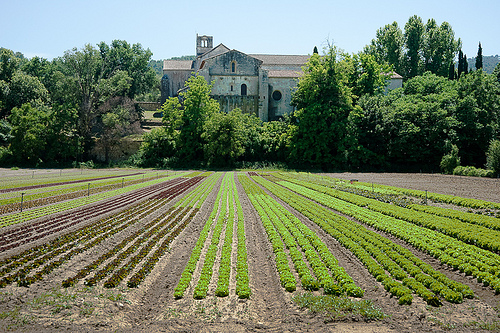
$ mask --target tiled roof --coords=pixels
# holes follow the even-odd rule
[[[309,55],[276,55],[254,54],[249,55],[262,61],[263,61],[263,65],[303,65],[307,62],[310,57]]]
[[[163,65],[163,69],[166,70],[191,70],[193,61],[189,60],[164,60]]]
[[[268,77],[281,78],[297,78],[303,75],[303,72],[296,71],[292,70],[269,70],[268,75]]]
[[[397,73],[396,72],[392,72],[390,73],[391,75],[391,79],[403,79],[403,77]]]

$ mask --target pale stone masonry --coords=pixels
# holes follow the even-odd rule
[[[292,94],[297,85],[298,79],[303,73],[302,68],[310,57],[309,55],[278,55],[246,54],[236,50],[231,50],[221,43],[213,48],[213,36],[197,35],[196,48],[196,60],[192,61],[170,60],[164,60],[161,86],[162,94],[162,103],[169,97],[175,97],[182,91],[188,78],[196,73],[203,76],[208,82],[213,84],[211,96],[219,102],[223,111],[228,112],[237,107],[248,113],[255,114],[263,121],[278,120],[286,114],[290,114],[294,109],[291,103]]]

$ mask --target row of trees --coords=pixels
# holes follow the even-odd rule
[[[364,52],[375,56],[378,62],[391,64],[394,70],[406,79],[421,75],[426,72],[453,79],[459,78],[462,73],[468,74],[469,66],[466,55],[462,53],[461,48],[462,44],[460,38],[455,39],[454,32],[449,23],[444,22],[440,25],[433,19],[429,19],[425,25],[419,16],[411,16],[402,31],[398,24],[394,22],[378,29],[375,37],[365,48]],[[477,70],[483,68],[482,46],[479,42],[477,55],[475,59],[475,66]],[[455,60],[458,52],[458,68],[455,68]]]
[[[107,153],[120,137],[137,132],[141,113],[135,106],[133,100],[138,96],[149,93],[152,89],[159,87],[159,82],[152,68],[147,65],[153,53],[139,44],[131,45],[124,41],[116,40],[109,45],[103,42],[95,46],[89,44],[80,49],[75,48],[66,52],[63,56],[50,61],[36,56],[28,60],[8,49],[0,49],[0,140],[3,145],[10,143],[9,149],[2,149],[3,159],[17,164],[40,165],[44,163],[59,164],[88,159],[91,150],[96,142],[95,137]]]
[[[320,56],[316,48],[305,67],[292,98],[296,111],[282,121],[262,122],[254,115],[245,114],[237,109],[227,114],[221,113],[217,102],[210,97],[211,86],[202,77],[194,76],[187,82],[188,89],[177,98],[170,98],[162,107],[164,126],[144,135],[141,149],[130,162],[140,166],[231,167],[246,162],[277,162],[296,167],[359,170],[368,168],[437,171],[443,156],[466,165],[481,167],[485,164],[488,147],[495,147],[500,134],[500,64],[491,75],[479,70],[467,73],[459,60],[459,75],[452,75],[448,63],[454,60],[460,48],[460,40],[455,40],[453,29],[445,22],[439,26],[431,19],[424,25],[419,17],[413,15],[405,26],[404,33],[394,24],[378,29],[376,38],[362,52],[352,55],[330,46]],[[63,163],[86,160],[95,142],[107,152],[124,136],[138,131],[141,112],[135,108],[133,100],[157,90],[159,81],[150,65],[151,51],[121,41],[114,41],[109,45],[103,43],[69,51],[50,62],[36,57],[29,60],[2,48],[0,58],[0,158],[18,164]],[[392,70],[405,75],[403,88],[385,94],[385,86]],[[481,46],[476,62],[480,67]]]
[[[330,47],[323,56],[314,53],[305,67],[305,74],[300,80],[292,102],[298,111],[284,121],[263,123],[255,116],[241,113],[239,109],[226,114],[220,112],[218,103],[209,97],[211,86],[200,76],[192,77],[187,84],[189,89],[181,95],[182,105],[177,97],[169,99],[162,108],[164,127],[147,135],[139,157],[144,165],[184,165],[233,166],[239,161],[280,161],[292,166],[328,169],[342,169],[361,170],[366,168],[438,171],[441,159],[455,149],[465,165],[484,167],[486,160],[486,153],[491,142],[499,138],[500,100],[500,85],[495,75],[486,74],[481,69],[453,81],[429,72],[408,80],[403,87],[387,94],[383,93],[387,76],[383,74],[387,68],[377,63],[371,54],[348,55]]]

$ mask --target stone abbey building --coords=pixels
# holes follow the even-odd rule
[[[196,57],[195,61],[171,60],[164,60],[161,86],[162,96],[162,103],[169,97],[177,96],[185,87],[185,83],[195,72],[203,76],[208,82],[213,84],[211,96],[219,102],[223,111],[227,112],[237,107],[248,113],[256,114],[262,121],[276,120],[287,114],[291,113],[294,109],[290,104],[293,90],[297,85],[297,80],[302,74],[302,68],[310,57],[309,55],[276,55],[248,54],[235,50],[231,50],[222,44],[213,47],[213,36],[197,35],[196,48]]]

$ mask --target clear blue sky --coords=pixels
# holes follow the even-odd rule
[[[195,53],[195,35],[213,35],[215,44],[224,43],[227,47],[248,53],[283,54],[310,54],[315,44],[321,50],[328,40],[338,47],[350,53],[357,53],[374,38],[378,28],[396,21],[402,29],[410,16],[419,15],[424,22],[433,17],[439,25],[444,21],[449,22],[454,30],[456,38],[461,38],[464,52],[469,57],[476,56],[478,41],[482,43],[483,55],[500,55],[500,0],[380,0],[376,1],[362,0],[314,0],[308,1],[256,0],[252,1],[192,0],[165,1],[153,0],[82,0],[0,0],[0,46],[23,53],[27,58],[36,55],[50,59],[63,55],[65,51],[75,47],[80,48],[89,43],[95,45],[102,41],[109,43],[116,38],[132,43],[141,43],[143,47],[151,50],[156,60]]]

